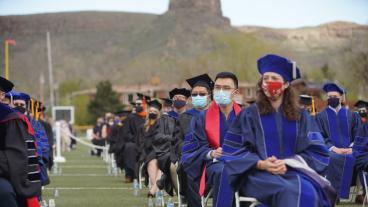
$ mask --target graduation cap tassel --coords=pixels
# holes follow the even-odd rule
[[[312,99],[312,114],[310,115],[314,116],[316,115],[315,101],[313,96],[311,97]]]
[[[39,114],[38,110],[39,106],[39,102],[37,100],[35,108],[35,118],[37,122],[39,118]]]
[[[31,116],[34,116],[34,101],[35,100],[31,99]]]
[[[294,61],[292,61],[292,74],[293,80],[295,80],[297,76],[296,66],[296,62]]]

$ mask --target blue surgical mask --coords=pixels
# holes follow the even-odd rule
[[[176,109],[180,109],[184,107],[186,105],[186,101],[182,100],[174,100],[173,105]]]
[[[192,96],[192,103],[193,107],[197,109],[200,108],[204,108],[206,107],[208,103],[207,102],[207,96],[202,96],[196,95],[198,96]]]
[[[231,103],[232,102],[231,95],[231,91],[215,90],[214,93],[214,98],[215,102],[219,105],[227,105]]]

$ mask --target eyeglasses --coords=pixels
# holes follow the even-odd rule
[[[201,97],[209,95],[206,93],[192,93],[191,95],[192,97],[201,96]]]
[[[227,86],[215,85],[214,88],[214,90],[219,90],[217,91],[221,90],[225,91],[229,91],[233,89],[236,89],[231,87],[232,86]]]

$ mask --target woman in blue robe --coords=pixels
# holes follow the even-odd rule
[[[300,76],[298,68],[288,59],[275,55],[266,55],[258,60],[258,70],[263,75],[258,85],[258,98],[256,103],[245,109],[236,118],[225,137],[223,148],[224,173],[222,178],[229,180],[232,190],[239,191],[241,196],[253,197],[268,206],[277,207],[294,206],[317,207],[328,207],[334,205],[335,197],[335,192],[327,180],[318,174],[324,171],[329,162],[328,151],[315,123],[307,112],[299,110],[296,101],[296,97],[289,83]],[[222,207],[231,206],[231,202],[221,204]],[[291,165],[295,160],[298,165]]]

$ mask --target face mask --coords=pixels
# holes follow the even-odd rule
[[[26,108],[25,108],[21,106],[16,106],[14,109],[23,114],[26,112]]]
[[[177,109],[183,108],[186,104],[186,101],[180,100],[175,100],[173,103],[174,107]]]
[[[337,108],[340,104],[340,99],[338,98],[330,98],[326,101],[328,101],[328,105],[332,107],[333,108]]]
[[[139,113],[143,111],[143,107],[141,106],[136,106],[136,112]]]
[[[108,123],[110,124],[109,125],[111,126],[115,123],[113,121]]]
[[[283,86],[283,83],[281,82],[267,82],[266,85],[263,85],[263,90],[266,95],[266,96],[271,97],[278,97],[283,94],[284,90],[282,86]]]
[[[206,107],[207,103],[207,96],[192,96],[192,103],[194,108],[202,108]]]
[[[148,118],[152,120],[153,120],[157,119],[158,115],[154,113],[149,113],[149,114]]]
[[[367,117],[367,112],[365,111],[360,111],[359,113],[360,117],[365,118]]]
[[[227,105],[231,103],[232,102],[231,95],[231,91],[225,91],[221,90],[219,91],[214,91],[214,98],[215,102],[219,105]]]

